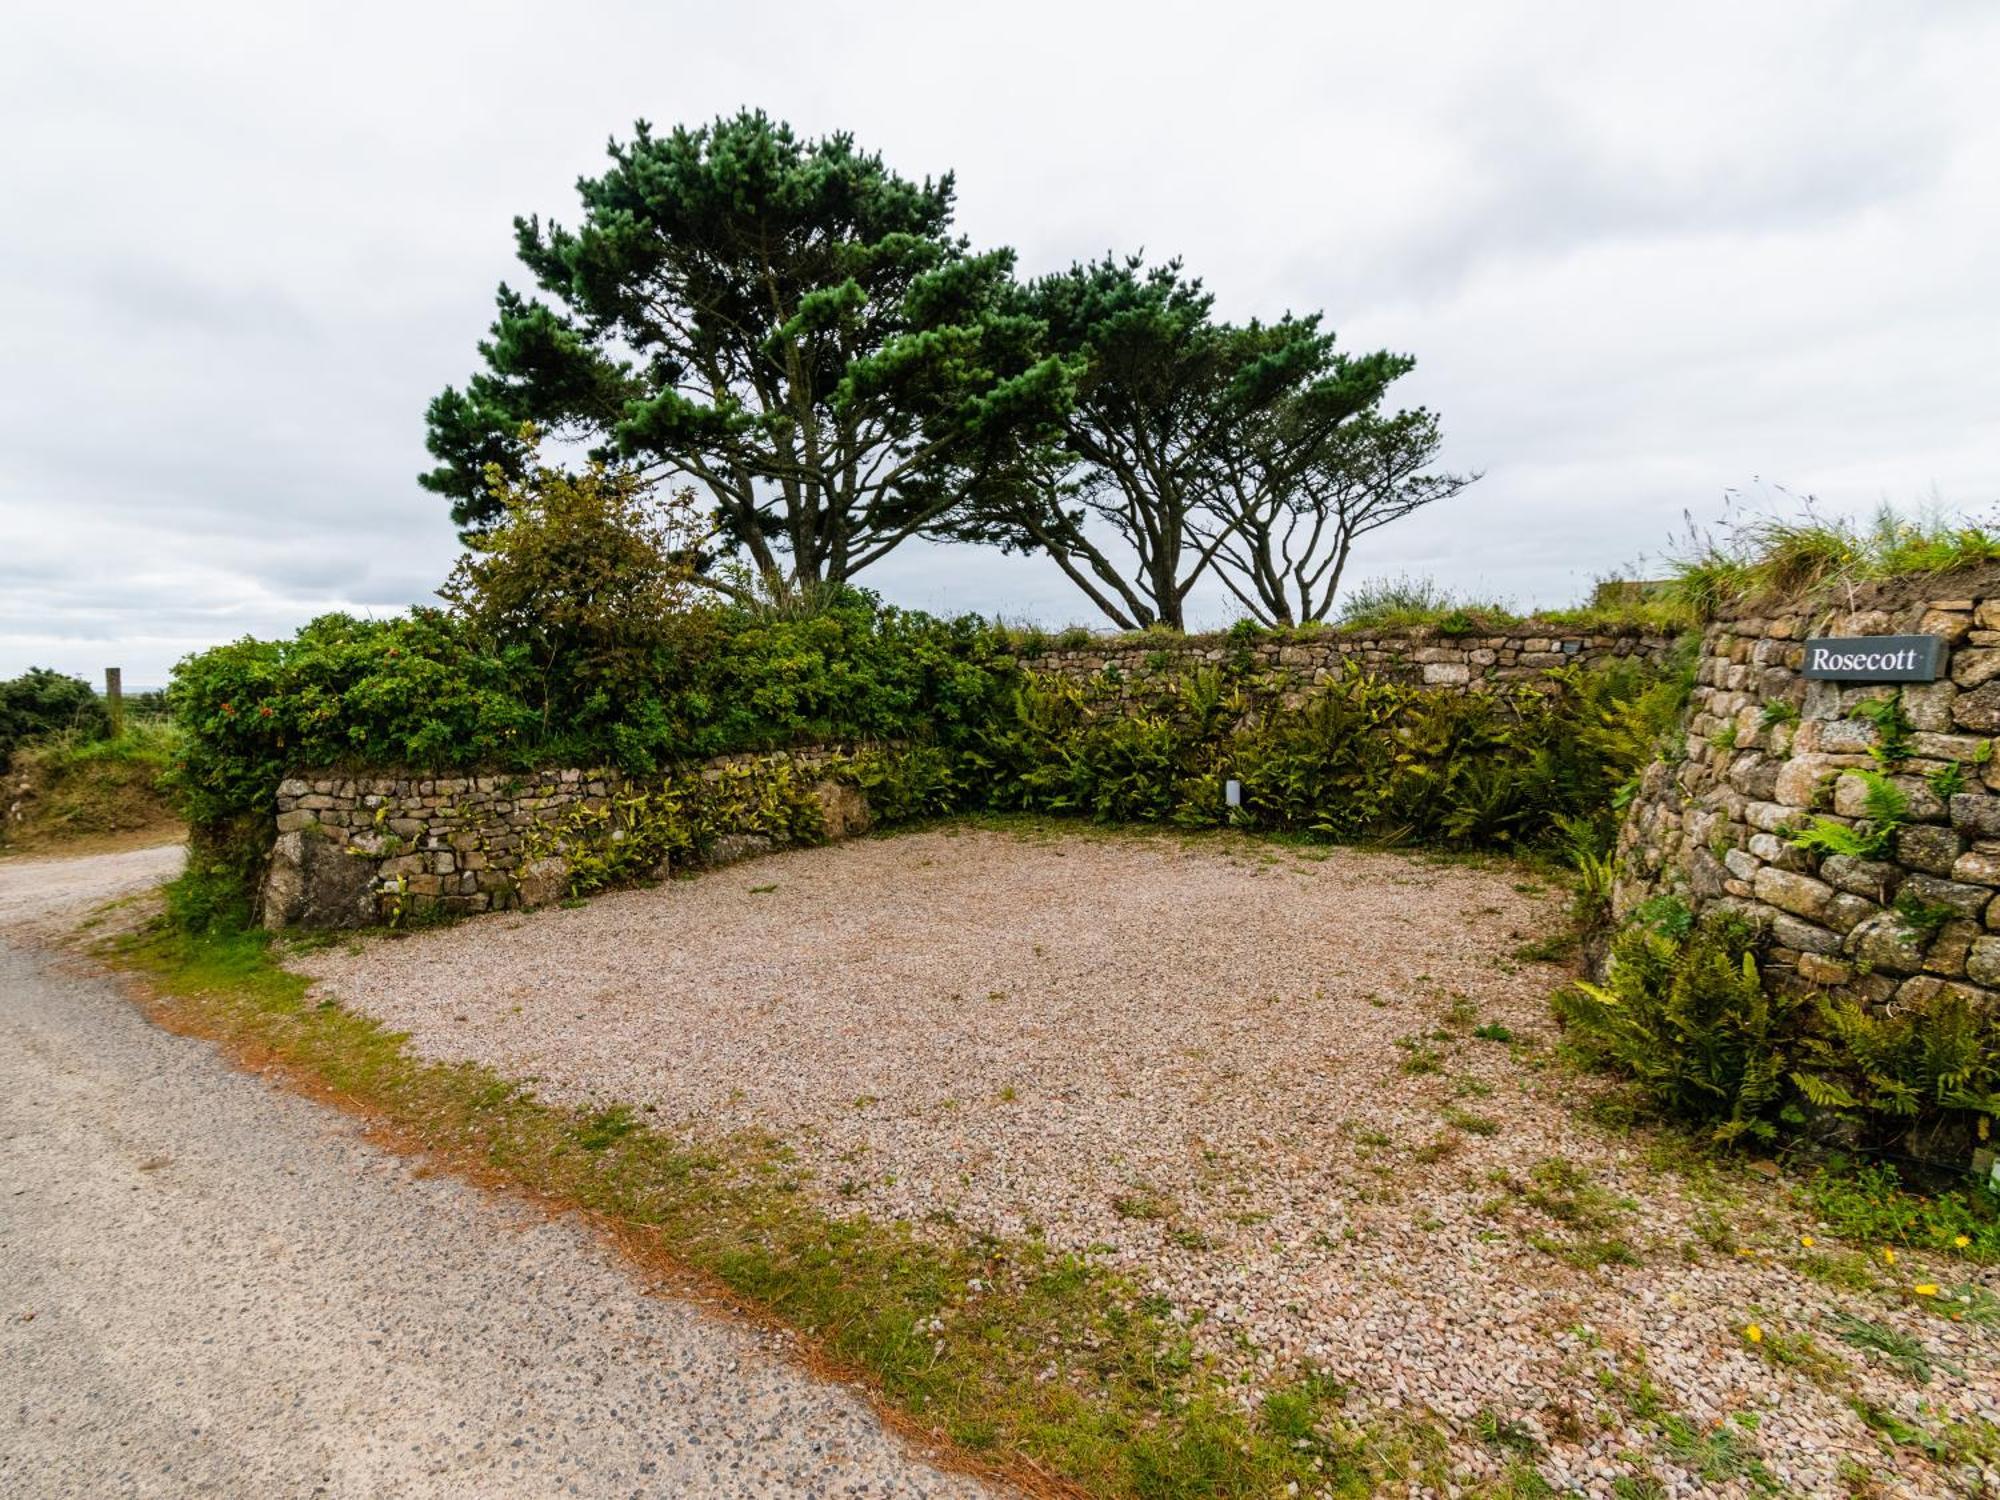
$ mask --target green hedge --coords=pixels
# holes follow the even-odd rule
[[[972,618],[942,621],[848,593],[803,618],[721,609],[703,612],[621,692],[600,691],[544,723],[545,681],[525,657],[481,642],[456,616],[430,609],[382,622],[323,616],[286,641],[239,641],[184,660],[169,695],[188,745],[175,782],[205,867],[246,886],[264,849],[277,782],[291,769],[523,769],[554,765],[610,765],[645,776],[730,753],[824,743],[896,743],[899,753],[861,758],[852,769],[884,821],[960,810],[1023,809],[1079,814],[1105,821],[1245,826],[1338,840],[1391,839],[1463,848],[1531,848],[1581,820],[1605,820],[1619,786],[1634,776],[1680,704],[1683,684],[1630,665],[1552,673],[1540,689],[1466,693],[1393,684],[1357,672],[1291,703],[1255,689],[1248,655],[1186,676],[1151,679],[1135,697],[1021,670],[1005,633]],[[1223,783],[1243,782],[1243,807],[1226,808]]]
[[[31,668],[19,677],[0,681],[0,769],[5,769],[15,748],[52,734],[71,733],[91,740],[109,732],[109,713],[88,682],[45,668]]]

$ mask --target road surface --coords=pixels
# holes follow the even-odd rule
[[[611,1248],[584,1227],[444,1176],[419,1176],[417,1164],[370,1145],[354,1121],[223,1063],[211,1047],[152,1027],[114,981],[37,947],[95,901],[148,887],[173,869],[178,851],[143,851],[64,861],[0,861],[0,1493],[21,1500],[63,1496],[973,1496],[980,1486],[929,1467],[882,1427],[862,1398],[789,1364],[768,1336],[672,1296],[649,1294]]]

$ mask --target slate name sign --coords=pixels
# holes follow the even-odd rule
[[[1813,638],[1805,642],[1804,674],[1807,679],[1855,682],[1926,682],[1936,680],[1941,674],[1944,652],[1944,638],[1934,635],[1887,635],[1846,638]]]

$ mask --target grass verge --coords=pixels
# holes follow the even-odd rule
[[[13,817],[0,817],[0,852],[83,852],[169,835],[180,827],[162,788],[162,779],[178,756],[179,735],[165,720],[134,720],[118,738],[96,738],[68,733],[53,735],[17,750],[6,770],[7,802],[18,804]]]
[[[194,936],[164,926],[108,942],[104,955],[149,980],[164,1025],[219,1041],[240,1060],[284,1069],[313,1092],[358,1111],[405,1146],[591,1216],[637,1253],[692,1270],[802,1333],[817,1363],[876,1392],[894,1426],[952,1447],[968,1466],[1046,1494],[1202,1496],[1360,1495],[1439,1462],[1424,1434],[1367,1432],[1340,1419],[1341,1389],[1311,1377],[1270,1393],[1253,1413],[1201,1361],[1167,1310],[1103,1267],[1030,1241],[975,1240],[960,1246],[921,1240],[902,1226],[830,1218],[811,1204],[790,1154],[777,1140],[743,1135],[720,1147],[699,1145],[648,1125],[644,1114],[622,1106],[585,1113],[543,1103],[528,1089],[476,1066],[431,1063],[414,1056],[399,1033],[308,994],[307,981],[283,969],[263,933]]]

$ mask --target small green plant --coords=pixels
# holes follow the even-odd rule
[[[1886,1325],[1845,1313],[1837,1313],[1832,1324],[1835,1335],[1844,1343],[1880,1355],[1900,1372],[1920,1384],[1929,1384],[1935,1369],[1942,1369],[1962,1379],[1966,1373],[1962,1368],[1936,1354],[1922,1341]]]
[[[1629,925],[1615,940],[1605,985],[1579,981],[1557,995],[1556,1007],[1573,1043],[1587,1056],[1628,1073],[1669,1113],[1704,1123],[1718,1142],[1773,1139],[1782,1102],[1792,1016],[1800,1002],[1765,990],[1755,958],[1755,933],[1738,919],[1720,913],[1709,915],[1683,938],[1644,924]]]
[[[1956,915],[1954,908],[1943,904],[1926,902],[1913,892],[1905,891],[1898,895],[1893,908],[1906,932],[1919,941],[1927,942],[1934,937],[1942,926]]]
[[[1913,754],[1913,727],[1899,692],[1887,697],[1862,701],[1854,706],[1851,715],[1872,725],[1876,731],[1876,741],[1869,752],[1881,769],[1894,770]]]
[[[1926,1194],[1907,1186],[1898,1170],[1889,1163],[1860,1163],[1838,1155],[1807,1178],[1800,1191],[1810,1212],[1842,1237],[1864,1244],[1888,1244],[1987,1261],[2000,1260],[2000,1205],[1985,1187],[1950,1188]]]
[[[1941,803],[1948,803],[1950,799],[1963,791],[1966,783],[1964,762],[1952,761],[1932,772],[1926,779],[1931,792]]]
[[[1838,855],[1871,860],[1881,859],[1893,850],[1896,835],[1908,818],[1908,796],[1886,774],[1877,770],[1861,770],[1854,773],[1865,782],[1864,819],[1852,825],[1821,816],[1788,840],[1793,846],[1819,855]]]

